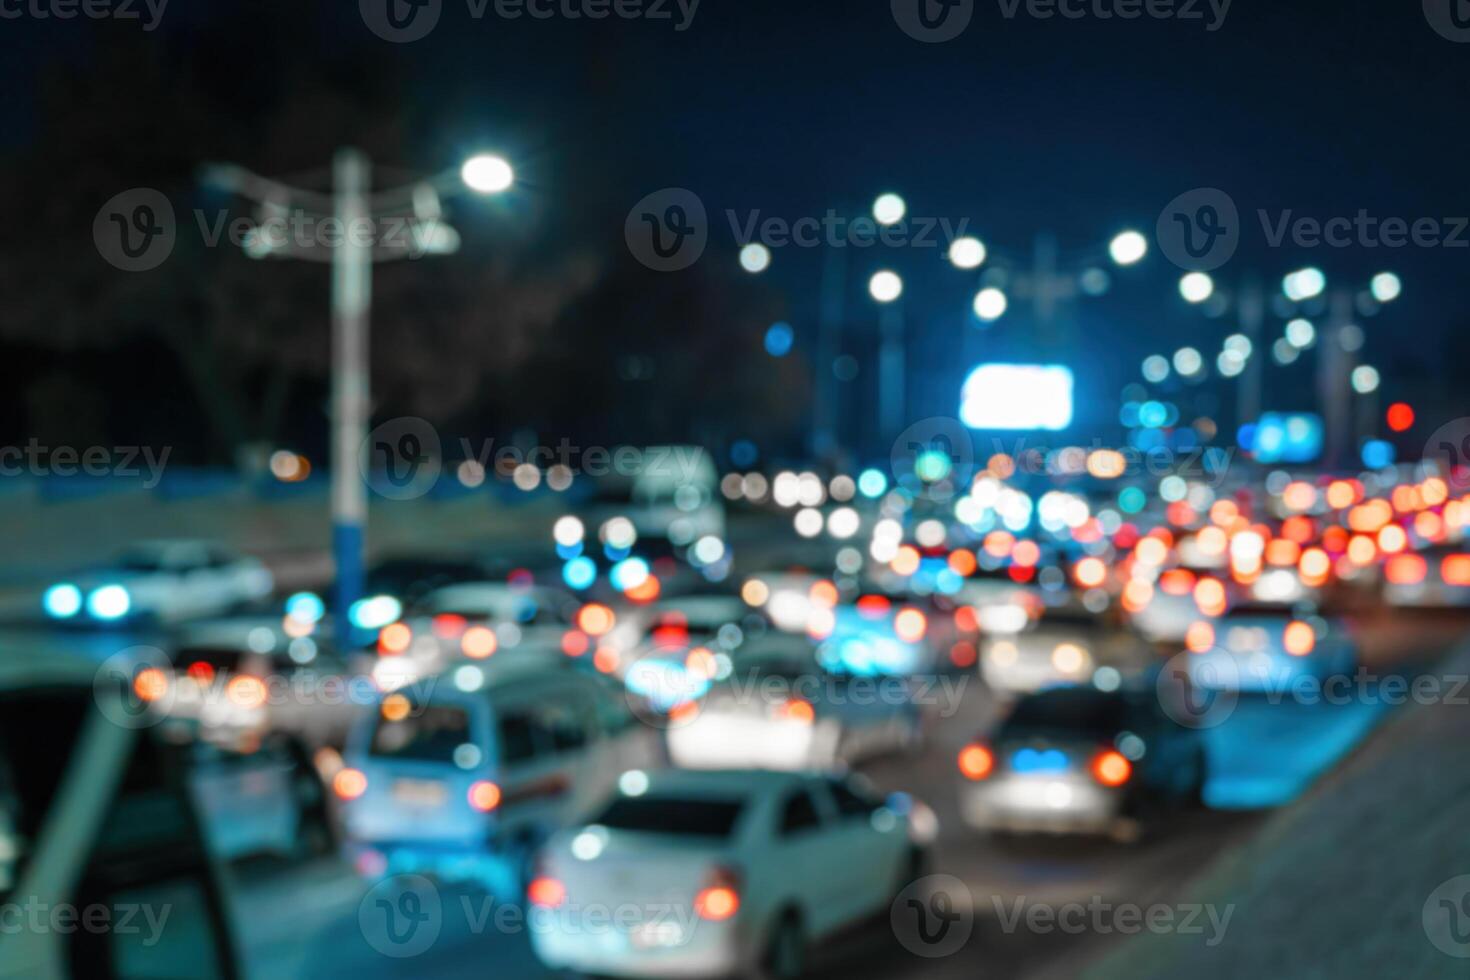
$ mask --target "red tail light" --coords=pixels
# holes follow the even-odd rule
[[[1462,554],[1446,555],[1441,563],[1441,574],[1444,584],[1454,586],[1470,586],[1470,555]]]
[[[532,905],[544,908],[554,908],[562,904],[566,898],[566,888],[560,880],[545,875],[534,878],[527,887],[527,898]]]
[[[345,768],[338,771],[332,782],[333,790],[341,800],[353,800],[361,797],[367,788],[368,782],[366,777],[361,771],[350,768]]]
[[[738,912],[740,905],[740,881],[738,873],[727,867],[715,867],[710,873],[707,885],[698,892],[694,901],[694,907],[697,915],[704,920],[717,922],[728,920]]]
[[[1426,578],[1426,562],[1421,556],[1413,554],[1400,554],[1394,556],[1387,561],[1385,567],[1385,576],[1390,583],[1400,585],[1408,585],[1420,583]]]
[[[470,787],[467,794],[469,803],[475,810],[488,813],[497,808],[501,801],[502,793],[498,785],[492,782],[483,780],[473,783]]]
[[[792,698],[780,705],[777,710],[777,717],[782,720],[796,722],[809,725],[815,721],[815,714],[813,706],[808,702],[799,698]]]
[[[1092,776],[1105,787],[1119,787],[1131,777],[1132,767],[1128,759],[1117,751],[1109,750],[1101,753],[1094,760],[1091,767]]]
[[[982,745],[976,744],[969,744],[959,754],[958,763],[961,773],[968,779],[976,781],[986,778],[992,771],[994,763],[993,755],[989,749]]]

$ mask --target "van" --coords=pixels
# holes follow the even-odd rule
[[[582,817],[611,791],[622,771],[657,766],[663,755],[660,733],[640,722],[620,686],[609,678],[576,670],[557,649],[518,648],[500,651],[484,661],[464,661],[437,678],[385,696],[374,713],[363,718],[350,735],[342,769],[332,779],[354,863],[366,877],[409,872],[432,873],[446,880],[476,880],[503,896],[518,896],[527,879],[531,852],[552,833]]]
[[[157,726],[130,690],[125,672],[98,672],[97,665],[6,649],[0,661],[0,916],[0,978],[233,978],[239,974],[236,943],[230,933],[225,879],[209,848],[189,789],[193,755],[192,745],[166,737],[167,726]]]

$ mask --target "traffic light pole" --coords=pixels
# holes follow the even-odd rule
[[[362,231],[371,216],[369,207],[370,165],[363,153],[346,147],[338,151],[333,160],[334,214],[344,230],[341,245],[332,252],[331,299],[332,340],[331,401],[331,494],[332,546],[336,577],[333,609],[340,640],[351,634],[349,611],[364,589],[364,553],[368,506],[366,486],[359,472],[359,454],[367,433],[370,408],[369,335],[372,262],[371,244]]]

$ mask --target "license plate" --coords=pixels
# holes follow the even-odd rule
[[[447,798],[446,788],[442,782],[422,780],[395,780],[392,789],[392,795],[395,800],[409,805],[431,807],[442,806]]]

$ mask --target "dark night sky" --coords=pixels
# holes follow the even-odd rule
[[[1325,218],[1358,212],[1412,218],[1470,215],[1464,163],[1470,143],[1462,102],[1470,86],[1470,44],[1452,44],[1429,29],[1418,3],[1234,1],[1220,30],[1208,33],[1203,22],[1004,19],[998,0],[977,0],[973,23],[961,38],[942,44],[920,44],[898,31],[885,0],[792,3],[779,0],[703,0],[691,28],[679,34],[670,22],[471,19],[463,0],[446,0],[438,28],[427,40],[394,46],[369,34],[350,1],[281,19],[227,13],[228,5],[191,9],[174,0],[156,37],[161,56],[226,16],[239,28],[220,61],[265,86],[287,59],[363,52],[405,81],[418,105],[459,105],[458,131],[434,134],[443,146],[493,139],[518,156],[527,187],[556,201],[558,178],[590,182],[613,214],[660,186],[681,185],[700,193],[715,220],[709,261],[734,261],[724,208],[794,219],[894,188],[907,196],[911,214],[962,219],[995,250],[1022,256],[1037,229],[1053,230],[1065,254],[1095,249],[1125,225],[1150,233],[1162,205],[1189,187],[1216,186],[1232,194],[1243,216],[1243,246],[1217,277],[1226,282],[1257,269],[1273,283],[1290,268],[1313,262],[1339,281],[1391,267],[1405,278],[1405,298],[1370,322],[1366,358],[1385,368],[1385,396],[1404,393],[1423,372],[1447,381],[1456,364],[1443,348],[1466,323],[1463,286],[1470,249],[1270,249],[1255,209]],[[1173,289],[1178,272],[1156,251],[1143,266],[1119,275],[1113,293],[1078,308],[1077,347],[1065,358],[1084,371],[1084,396],[1110,399],[1146,353],[1192,343],[1212,355],[1229,328],[1185,306]],[[1025,355],[1029,338],[1023,311],[980,333],[964,315],[973,281],[940,262],[941,251],[856,253],[855,271],[889,264],[908,275],[920,408],[950,412],[961,364],[988,356]],[[7,56],[0,82],[24,93],[37,66],[85,56],[86,42],[70,25],[5,22],[6,33],[28,41]],[[771,280],[785,292],[802,341],[810,339],[817,250],[778,250]],[[8,99],[9,143],[25,142],[27,100]],[[1307,368],[1267,374],[1269,393],[1307,384]]]

